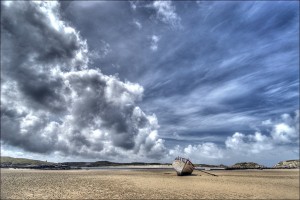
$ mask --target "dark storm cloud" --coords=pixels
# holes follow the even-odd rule
[[[142,107],[148,113],[156,113],[160,123],[160,133],[170,147],[177,143],[172,140],[174,132],[185,140],[194,141],[198,137],[199,141],[205,137],[212,136],[208,141],[220,144],[224,137],[231,136],[233,132],[238,131],[249,134],[265,119],[277,117],[283,113],[291,113],[298,109],[299,95],[299,56],[299,11],[295,2],[185,2],[173,2],[157,2],[155,7],[153,2],[135,2],[127,3],[105,2],[96,6],[87,8],[84,4],[77,2],[71,4],[65,14],[84,35],[92,50],[97,51],[101,49],[95,41],[104,40],[110,47],[110,53],[95,60],[95,65],[108,74],[113,74],[117,73],[121,80],[128,80],[142,84],[145,89]],[[167,23],[166,15],[178,21],[181,28],[177,29],[172,28],[172,22]],[[164,8],[165,14],[159,13],[159,7]],[[110,17],[107,22],[105,17],[108,12]],[[72,15],[79,10],[81,11],[79,15]],[[155,43],[153,38],[159,38]],[[99,27],[93,29],[89,27]]]
[[[6,48],[3,49],[14,52],[20,56],[20,59],[29,60],[30,62],[30,56],[34,57],[35,61],[40,62],[39,64],[44,64],[57,62],[62,65],[67,64],[66,61],[72,61],[78,52],[82,50],[84,44],[75,33],[61,34],[68,32],[61,27],[64,25],[62,21],[55,21],[57,16],[53,16],[53,12],[58,14],[58,8],[50,8],[50,11],[44,10],[39,10],[36,5],[23,2],[15,5],[13,10],[3,6],[2,26],[4,37],[8,37],[12,40],[4,41],[8,45],[16,49]],[[22,60],[14,60],[15,63],[9,63],[15,68],[19,67],[20,63],[23,63]],[[33,52],[39,52],[39,55],[32,55]],[[24,26],[20,26],[20,24],[24,24]],[[23,66],[29,68],[30,66]],[[82,65],[83,63],[77,63]],[[26,40],[23,38],[26,37]]]
[[[3,108],[1,111],[1,140],[13,146],[16,146],[32,152],[48,153],[53,151],[53,147],[57,144],[57,134],[50,129],[56,124],[48,124],[47,120],[48,120],[46,116],[39,116],[40,118],[30,115],[24,115],[23,113],[19,113],[15,110],[9,110],[9,113],[7,108]],[[20,119],[22,119],[22,124],[20,123]],[[47,130],[43,128],[47,126]]]
[[[151,158],[160,158],[165,150],[163,140],[159,139],[156,130],[158,126],[155,115],[148,116],[135,104],[142,99],[143,89],[140,85],[128,82],[123,82],[114,76],[106,76],[98,70],[87,70],[89,63],[87,46],[76,31],[65,22],[61,20],[59,3],[55,2],[3,2],[2,23],[1,48],[2,64],[2,72],[1,117],[1,141],[9,145],[23,149],[30,152],[43,153],[57,153],[63,155],[75,155],[87,158],[107,158],[111,156],[115,159],[124,154],[132,154],[137,157],[141,155]],[[67,4],[62,9],[67,9]]]
[[[62,29],[62,22],[58,23],[55,21],[55,16],[52,16],[52,19],[47,16],[47,10],[39,10],[38,5],[21,2],[13,6],[13,9],[4,5],[2,11],[1,25],[2,31],[2,35],[1,51],[3,59],[2,66],[2,72],[4,79],[11,79],[16,82],[17,86],[24,96],[29,99],[28,106],[32,106],[32,102],[35,107],[45,107],[54,112],[65,109],[60,105],[64,98],[57,89],[61,88],[63,83],[61,77],[48,76],[57,63],[62,68],[68,70],[72,67],[84,64],[79,60],[74,59],[77,53],[80,53],[84,47],[84,43],[80,41],[77,35],[73,33],[61,34],[67,30]],[[53,8],[52,12],[57,13],[59,8]]]
[[[74,106],[71,113],[74,118],[74,125],[79,130],[90,125],[94,127],[99,127],[99,129],[105,129],[110,131],[114,145],[128,149],[132,149],[135,144],[134,138],[138,134],[139,128],[145,128],[138,123],[136,128],[132,126],[133,120],[133,112],[135,108],[134,104],[137,99],[134,99],[134,92],[141,92],[141,88],[137,87],[137,91],[133,91],[129,88],[125,88],[116,80],[112,78],[108,79],[107,77],[101,76],[95,71],[91,71],[88,73],[71,73],[67,75],[67,79],[70,85],[71,90],[77,94],[77,99],[72,102]],[[145,122],[144,126],[148,125],[148,120],[146,116],[141,116],[140,120]],[[123,97],[118,95],[124,95]],[[122,99],[117,99],[121,97]],[[133,93],[129,94],[129,92]]]

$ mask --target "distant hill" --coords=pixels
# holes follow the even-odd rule
[[[300,160],[288,160],[286,161],[282,161],[273,166],[273,168],[299,168],[300,166]]]
[[[257,164],[258,163],[250,162],[239,162],[241,163],[237,163],[229,167],[231,169],[256,169],[265,168],[265,166]]]
[[[107,161],[98,161],[94,162],[66,162],[62,163],[62,164],[74,167],[97,167],[114,166],[118,166],[131,165],[129,166],[136,165],[140,166],[143,165],[170,165],[167,163],[162,164],[160,163],[149,163],[139,162],[123,163],[119,163]]]
[[[54,163],[48,162],[37,160],[35,160],[23,158],[17,158],[1,156],[1,166],[4,165],[41,165],[45,164],[50,165],[48,164],[52,164]]]
[[[227,166],[222,164],[218,165],[203,164],[194,164],[195,167],[200,167],[215,168],[227,168]]]
[[[1,156],[1,167],[14,167],[30,165],[65,165],[73,167],[97,167],[114,166],[118,166],[131,165],[129,166],[137,165],[141,166],[142,165],[171,165],[168,163],[151,163],[137,162],[125,163],[121,163],[106,161],[86,162],[71,162],[55,163],[37,160],[28,159],[24,158],[19,158],[7,157],[3,156],[2,158]]]
[[[70,162],[56,163],[30,159],[22,158],[15,158],[11,157],[1,156],[1,167],[22,167],[32,165],[40,165],[38,166],[46,165],[51,166],[58,165],[64,165],[76,168],[85,167],[95,167],[118,166],[133,166],[133,165],[137,166],[150,165],[171,165],[171,163],[148,163],[142,162],[120,163],[107,161],[85,162]],[[193,164],[197,167],[204,167],[217,168],[219,167],[229,169],[259,169],[266,168],[265,166],[252,162],[241,162],[235,164],[231,166],[220,165],[198,164]],[[273,168],[300,168],[300,160],[289,160],[285,161],[282,161],[273,166]]]

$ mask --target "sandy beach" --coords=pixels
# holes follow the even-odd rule
[[[175,171],[167,169],[162,170],[158,169],[146,170],[72,170],[60,171],[9,169],[1,169],[1,199],[102,199],[201,199],[299,199],[299,170],[234,170],[206,171],[207,173],[200,171],[194,171],[193,176],[177,177]],[[214,174],[214,176],[208,173]]]

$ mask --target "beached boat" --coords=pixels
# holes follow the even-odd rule
[[[190,160],[185,158],[180,157],[176,157],[172,165],[177,173],[178,176],[187,175],[193,174],[192,173],[194,169],[194,166]]]

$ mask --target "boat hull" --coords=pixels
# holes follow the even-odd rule
[[[172,165],[175,170],[176,171],[178,176],[188,175],[192,174],[193,170],[194,170],[194,167],[192,163],[188,160],[183,161],[181,160],[175,160]]]

